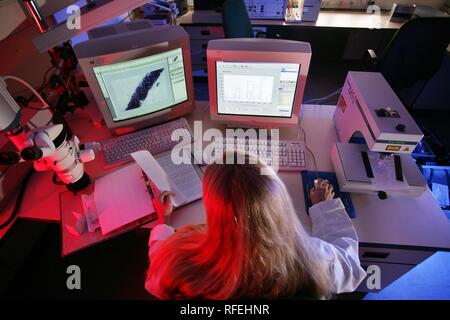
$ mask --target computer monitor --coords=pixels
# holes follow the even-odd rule
[[[80,65],[95,99],[101,112],[107,127],[118,133],[125,133],[166,121],[179,117],[193,110],[195,102],[192,75],[189,42],[189,37],[182,27],[174,26],[153,26],[145,20],[113,26],[100,27],[89,32],[90,40],[77,45],[74,49]]]
[[[257,127],[270,127],[293,126],[297,124],[311,57],[311,49],[309,43],[288,40],[258,38],[254,39],[222,39],[209,41],[207,50],[208,80],[211,119],[227,123],[227,124]]]

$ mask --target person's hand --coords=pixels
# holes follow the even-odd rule
[[[161,224],[169,224],[169,218],[173,210],[173,197],[175,193],[168,191],[163,191],[163,192],[158,195],[160,196],[155,197],[153,200],[154,207],[158,216],[158,222]]]
[[[153,204],[158,217],[158,224],[169,224],[169,218],[173,210],[173,196],[175,196],[175,193],[169,191],[165,191],[161,192],[152,181],[148,181],[152,190],[154,196],[153,200]]]
[[[319,202],[333,199],[335,195],[335,193],[333,190],[333,186],[326,180],[319,179],[315,180],[315,185],[310,191],[310,198],[313,205],[319,203]]]

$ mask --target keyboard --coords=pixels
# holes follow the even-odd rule
[[[258,140],[248,139],[246,140],[234,138],[217,139],[209,145],[212,147],[216,147],[222,143],[223,150],[235,150],[239,149],[252,154],[257,155],[270,166],[274,163],[278,165],[278,170],[283,171],[299,171],[306,170],[306,149],[303,141],[279,140],[278,143],[278,148],[276,148],[276,143],[273,148],[271,144],[275,141],[267,140]],[[266,146],[265,150],[261,148],[260,145]],[[275,151],[273,158],[272,156],[272,149]]]
[[[185,118],[180,118],[175,120],[145,129],[116,137],[101,142],[104,156],[104,164],[107,166],[117,165],[132,161],[131,153],[141,150],[147,150],[153,154],[157,154],[169,150],[182,141],[191,143],[193,140],[190,128]],[[180,140],[174,141],[171,140],[172,132],[178,129],[187,129],[182,132]]]

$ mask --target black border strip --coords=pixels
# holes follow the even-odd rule
[[[401,157],[398,155],[394,155],[394,160],[395,170],[396,180],[401,181],[403,181],[402,165],[401,161]]]
[[[366,172],[367,177],[372,178],[374,178],[374,176],[370,163],[368,155],[366,151],[361,151],[361,154],[363,162]]]

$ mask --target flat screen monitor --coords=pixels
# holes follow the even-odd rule
[[[212,119],[230,124],[238,124],[247,126],[268,127],[292,126],[297,124],[307,75],[311,57],[311,50],[308,43],[294,41],[274,39],[222,39],[210,41],[207,52],[209,80],[210,110]]]
[[[75,47],[76,55],[107,126],[118,133],[131,131],[170,120],[183,115],[193,110],[195,101],[193,86],[188,34],[180,27],[174,26],[154,27],[149,25],[141,27],[134,27],[128,30],[111,34],[102,30],[90,34],[100,35]]]

